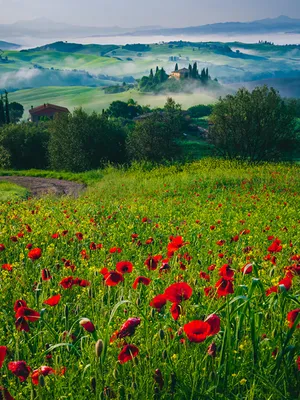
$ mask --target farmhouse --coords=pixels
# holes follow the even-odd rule
[[[43,105],[33,108],[33,105],[29,111],[30,115],[30,121],[33,122],[39,122],[42,118],[46,118],[53,119],[55,114],[62,113],[69,113],[69,111],[67,108],[47,103]]]
[[[176,71],[174,71],[170,74],[170,78],[183,79],[188,78],[189,74],[189,69],[185,68],[183,68]]]

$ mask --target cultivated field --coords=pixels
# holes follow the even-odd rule
[[[0,340],[1,394],[4,398],[27,399],[224,399],[296,400],[299,394],[300,355],[299,270],[299,210],[300,170],[298,166],[269,164],[255,166],[205,159],[188,165],[164,167],[133,166],[127,171],[108,168],[97,175],[103,177],[93,184],[77,199],[48,197],[1,204],[0,223],[0,302]]]

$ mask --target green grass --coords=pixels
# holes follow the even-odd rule
[[[112,101],[118,100],[125,101],[132,98],[142,105],[149,105],[153,107],[163,106],[168,96],[167,94],[155,95],[143,94],[136,90],[115,94],[105,94],[103,90],[99,88],[81,87],[44,87],[40,88],[21,90],[10,93],[10,101],[16,101],[22,103],[25,109],[25,118],[31,106],[37,106],[44,103],[53,103],[58,105],[65,106],[72,110],[76,107],[82,106],[88,111],[95,110],[99,112],[103,109],[108,108]],[[183,105],[184,108],[199,104],[213,104],[217,99],[217,95],[203,91],[202,92],[191,94],[171,94],[175,101]]]
[[[24,188],[15,184],[9,183],[11,182],[0,181],[0,202],[14,201],[15,200],[24,199],[29,195],[28,190]],[[0,176],[2,175],[0,171]]]
[[[71,53],[67,53],[54,51],[46,51],[38,52],[30,51],[26,52],[14,51],[6,51],[4,55],[7,55],[9,59],[17,61],[15,66],[27,66],[30,64],[37,64],[46,68],[69,69],[77,69],[89,71],[98,70],[104,67],[111,66],[120,62],[114,58],[104,57],[97,55]]]
[[[277,284],[286,275],[286,266],[292,266],[291,255],[299,254],[299,214],[300,166],[285,164],[269,164],[253,165],[210,159],[205,159],[188,165],[173,165],[149,169],[146,164],[133,166],[127,171],[110,167],[103,171],[103,177],[77,199],[46,197],[1,206],[0,221],[2,264],[11,264],[12,271],[0,267],[0,345],[9,348],[1,370],[1,383],[16,400],[84,399],[157,400],[297,400],[299,391],[299,373],[296,362],[300,352],[300,329],[296,329],[300,316],[291,329],[288,324],[287,313],[299,307],[299,277],[295,272],[290,289]],[[184,300],[180,296],[180,314],[177,320],[172,317],[170,300],[159,311],[150,306],[151,300],[171,285],[183,281],[192,289],[191,298]],[[191,342],[182,328],[193,320],[204,320],[214,313],[220,318],[220,328],[206,333],[201,343]],[[22,382],[9,370],[9,362],[24,360],[37,374],[45,364],[59,373],[42,377],[33,386],[30,376]],[[40,318],[28,320],[29,332],[16,330],[14,303],[20,299],[26,301],[28,307],[40,313]],[[100,271],[105,267],[111,272],[121,260],[133,263],[133,272],[124,274],[124,281],[114,286],[107,286]],[[234,293],[219,297],[214,294],[223,264],[229,264]],[[110,338],[131,317],[141,318],[140,325],[127,336],[110,343]],[[132,360],[120,365],[117,358],[126,342],[137,346],[139,354]],[[73,288],[63,289],[59,282],[69,276],[87,280],[91,286],[85,287],[74,284]],[[172,254],[167,255],[171,236],[181,236],[184,242]],[[149,255],[161,255],[167,264],[159,263],[149,268],[144,264]],[[275,254],[268,251],[271,235],[281,240],[282,247]],[[28,243],[42,250],[41,258],[32,261],[28,256]],[[139,285],[135,291],[131,285],[139,275],[152,279],[149,286]],[[94,333],[87,332],[79,324],[83,317],[90,319],[96,328]],[[53,307],[42,303],[57,293],[61,295],[60,303]],[[102,339],[103,348],[99,358],[95,353],[95,341]],[[248,262],[253,264],[252,272],[246,276],[240,270]],[[275,285],[279,291],[266,297],[266,290]],[[51,280],[42,280],[41,271],[46,268]],[[205,296],[204,288],[213,287],[212,297]],[[102,244],[102,249],[90,250],[91,243]],[[215,356],[208,354],[208,348],[214,342]],[[157,369],[161,372],[162,380],[154,377]],[[272,262],[265,257],[269,254],[277,258]],[[121,253],[110,251],[113,247],[121,248]],[[64,377],[58,372],[66,368]],[[216,243],[223,239],[223,247]]]

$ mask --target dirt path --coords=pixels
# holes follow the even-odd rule
[[[85,189],[86,185],[70,181],[54,179],[50,178],[30,177],[24,176],[0,176],[0,181],[5,181],[13,183],[27,188],[31,195],[36,196],[41,196],[46,194],[63,195],[67,195],[75,197],[78,197],[81,191]]]

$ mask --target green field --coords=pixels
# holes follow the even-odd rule
[[[143,105],[149,105],[152,107],[158,107],[164,105],[168,96],[166,95],[156,95],[144,94],[134,90],[116,94],[105,94],[103,90],[98,88],[82,87],[45,87],[41,88],[16,91],[10,94],[10,100],[20,102],[25,107],[25,118],[31,106],[37,106],[44,103],[52,103],[67,107],[71,110],[77,107],[81,106],[90,111],[94,110],[99,112],[109,106],[112,101],[119,100],[126,101],[131,98]],[[171,94],[172,97],[185,108],[199,104],[212,104],[218,99],[210,93],[203,92],[188,94]]]
[[[28,192],[25,188],[18,186],[18,185],[3,181],[0,181],[0,202],[13,201],[17,200],[18,199],[24,199],[28,196]]]
[[[299,399],[300,348],[299,277],[299,212],[300,166],[287,164],[267,164],[253,165],[210,159],[205,159],[191,164],[151,167],[136,164],[127,170],[108,167],[78,199],[48,196],[15,202],[1,202],[0,225],[0,299],[2,307],[0,314],[1,398],[10,399],[4,387],[15,400],[84,400],[88,399],[147,400],[293,400]]]

